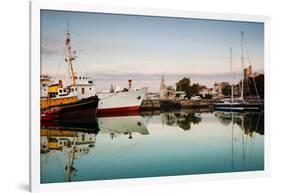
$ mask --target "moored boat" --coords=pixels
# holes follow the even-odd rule
[[[255,103],[239,102],[223,102],[221,103],[216,103],[215,105],[215,109],[218,110],[223,110],[228,111],[226,110],[233,111],[239,111],[250,110],[248,111],[254,110],[258,110],[262,109],[263,105],[262,103]]]
[[[132,90],[129,89],[128,91],[119,92],[103,93],[97,94],[100,100],[99,103],[97,112],[97,116],[115,116],[126,115],[131,114],[135,112],[139,112],[141,105],[142,102],[146,95],[148,88],[149,87],[143,87],[143,88]]]
[[[59,80],[59,83],[48,86],[48,90],[47,97],[41,97],[41,121],[47,121],[57,119],[69,120],[78,121],[87,121],[95,118],[99,99],[96,95],[88,96],[79,100],[79,93],[78,88],[76,83],[77,77],[75,72],[73,68],[72,61],[76,59],[75,52],[76,51],[72,52],[71,45],[70,34],[68,30],[67,31],[65,45],[65,60],[69,67],[71,76],[72,84],[64,88],[61,80]]]
[[[78,108],[76,111],[81,113],[80,114],[81,119],[83,115],[88,115],[88,117],[92,117],[95,114],[92,112],[96,112],[98,116],[128,115],[135,112],[139,112],[140,107],[143,100],[146,96],[146,93],[149,87],[144,87],[136,89],[132,87],[132,80],[129,80],[129,87],[122,90],[112,86],[109,91],[103,92],[96,92],[95,86],[94,82],[88,75],[74,72],[72,61],[77,59],[76,52],[71,50],[72,49],[70,43],[71,43],[69,30],[67,32],[66,39],[65,60],[69,67],[70,71],[70,75],[71,83],[65,88],[60,84],[50,85],[48,89],[53,92],[49,95],[52,100],[48,100],[48,98],[41,98],[41,109],[46,109],[49,107],[54,107],[61,106],[61,113],[56,113],[61,119],[70,118],[74,118],[75,114],[73,110],[83,104],[85,107],[83,112],[80,112]],[[85,101],[89,101],[91,99],[93,100],[91,105],[87,105]],[[97,110],[93,109],[85,109],[86,107],[97,108]],[[49,117],[45,118],[52,118],[49,114]],[[99,100],[97,105],[96,100]],[[68,114],[62,113],[64,112]]]
[[[241,75],[242,78],[241,83],[241,97],[238,99],[234,99],[233,92],[234,94],[233,88],[234,90],[234,84],[231,85],[231,100],[225,100],[214,104],[214,108],[217,110],[230,111],[247,111],[245,110],[254,111],[263,109],[263,102],[260,100],[254,101],[256,102],[245,101],[244,98],[244,75],[245,77],[244,70],[244,56],[243,45],[244,37],[244,33],[242,30],[241,35],[241,68],[242,66]],[[232,67],[232,48],[230,48],[230,59],[231,73],[233,76]]]

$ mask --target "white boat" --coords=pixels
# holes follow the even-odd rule
[[[97,94],[100,100],[98,106],[98,115],[104,115],[109,114],[111,115],[117,113],[124,113],[138,111],[140,108],[142,102],[145,97],[148,87],[143,87],[143,88],[121,92],[98,93]]]

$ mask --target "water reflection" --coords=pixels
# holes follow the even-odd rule
[[[237,125],[244,131],[246,135],[248,135],[252,137],[254,132],[264,135],[264,114],[261,112],[245,112],[241,113],[233,112],[223,112],[219,111],[214,113],[216,117],[217,117],[221,124],[228,126],[228,125],[232,124],[232,125],[236,124]]]
[[[138,133],[142,135],[148,135],[149,133],[146,127],[146,123],[144,119],[139,115],[136,116],[131,116],[111,117],[104,117],[98,118],[98,122],[99,128],[101,133],[109,133],[109,134],[112,140],[113,139],[119,135],[128,135],[128,139],[132,139],[134,134],[134,133]]]
[[[175,112],[161,113],[161,119],[165,125],[172,126],[177,126],[183,129],[184,130],[190,130],[191,128],[191,124],[199,124],[201,121],[200,113],[190,112],[192,113],[188,113],[181,111],[183,112]]]
[[[197,112],[177,111],[175,112],[147,112],[136,115],[128,116],[102,117],[89,123],[73,123],[57,122],[45,123],[41,125],[41,183],[47,183],[72,181],[95,180],[123,178],[190,174],[258,170],[263,170],[263,151],[264,117],[263,113],[205,112]]]
[[[99,130],[96,126],[97,126],[95,122],[93,125],[89,124],[88,127],[84,126],[84,128],[78,127],[73,128],[62,126],[58,126],[55,124],[47,124],[42,125],[41,130],[41,154],[47,154],[51,152],[51,151],[56,152],[61,152],[64,157],[64,163],[62,163],[64,167],[64,181],[71,181],[71,176],[75,176],[78,169],[73,166],[74,160],[78,160],[82,156],[88,154],[91,148],[94,148],[96,140],[96,135]]]

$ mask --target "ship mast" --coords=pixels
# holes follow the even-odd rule
[[[242,70],[241,68],[242,74],[241,72],[242,77],[241,88],[241,99],[243,103],[244,97],[244,56],[243,45],[243,41],[244,33],[245,32],[241,31],[241,66]]]
[[[71,41],[70,37],[71,38],[69,30],[69,25],[67,25],[67,29],[65,45],[65,60],[69,66],[71,75],[72,83],[73,86],[76,86],[76,78],[75,73],[73,67],[72,61],[75,60],[76,56],[75,57],[75,52],[76,51],[72,52],[71,45]]]
[[[233,79],[234,79],[233,75],[232,62],[232,48],[230,48],[230,63],[231,71],[232,79]],[[231,100],[232,104],[234,100],[233,97],[233,90],[234,90],[233,86],[234,86],[232,81],[231,87]],[[231,80],[233,81],[234,81],[234,80]]]

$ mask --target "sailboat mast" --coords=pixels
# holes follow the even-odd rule
[[[69,30],[69,25],[67,26],[66,41],[66,54],[65,52],[66,57],[65,60],[68,64],[70,68],[71,77],[72,81],[72,85],[75,86],[76,84],[76,80],[74,71],[72,62],[75,58],[75,56],[72,56],[71,43],[71,39],[69,38],[71,38]]]
[[[232,77],[231,90],[231,100],[232,104],[234,100],[233,97],[233,89],[234,91],[233,86],[233,80],[234,82],[233,78],[234,79],[233,75],[232,62],[232,48],[230,48],[230,64],[231,70],[230,68]]]
[[[242,70],[241,74],[242,78],[241,82],[242,80],[241,85],[241,99],[243,102],[244,98],[244,56],[243,45],[243,41],[244,33],[245,32],[241,31],[241,69],[242,67],[241,72]]]

